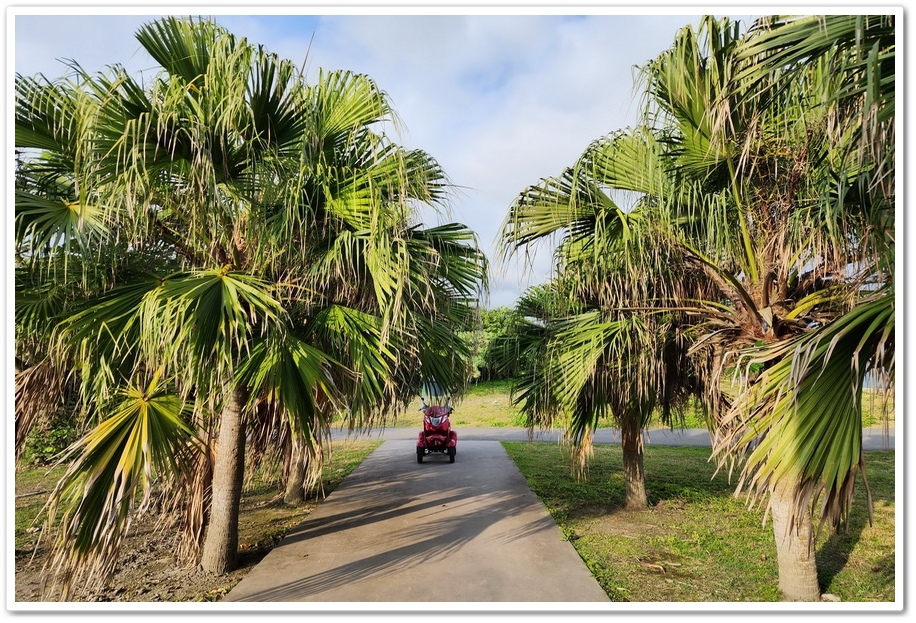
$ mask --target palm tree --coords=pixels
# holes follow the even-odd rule
[[[721,462],[744,460],[739,489],[746,488],[756,496],[769,495],[779,556],[781,591],[791,599],[816,600],[820,595],[815,559],[811,515],[818,507],[822,523],[837,527],[848,516],[858,472],[865,476],[861,410],[862,390],[866,375],[875,370],[893,387],[894,359],[894,208],[895,152],[894,142],[895,42],[894,16],[829,16],[813,17],[778,17],[760,20],[748,34],[736,56],[747,61],[740,80],[751,84],[781,76],[785,85],[823,71],[834,78],[821,103],[832,129],[833,148],[828,168],[835,188],[824,195],[817,214],[834,244],[854,243],[849,272],[858,271],[862,281],[848,280],[849,310],[800,337],[748,354],[748,363],[765,367],[757,383],[746,392],[729,415],[730,434],[723,436],[715,451]]]
[[[803,72],[778,71],[744,80],[747,64],[758,61],[741,48],[743,41],[738,24],[707,18],[698,31],[683,29],[671,50],[648,65],[644,72],[650,104],[647,119],[657,125],[669,146],[670,168],[680,190],[666,201],[673,241],[719,285],[719,301],[726,302],[724,321],[700,338],[725,365],[713,365],[708,388],[724,385],[721,372],[734,366],[736,354],[761,344],[770,354],[762,380],[777,372],[788,343],[806,342],[813,327],[828,325],[860,300],[863,285],[875,278],[874,265],[858,233],[868,231],[857,204],[862,200],[843,181],[850,174],[836,167],[847,161],[842,125],[837,126],[829,94],[844,90],[844,76],[816,63]],[[768,493],[780,563],[780,587],[786,600],[811,600],[819,597],[808,506],[824,478],[829,500],[845,486],[849,491],[851,471],[837,479],[826,453],[805,479],[798,478],[798,467],[813,468],[809,453],[791,468],[787,456],[795,454],[801,429],[813,445],[849,456],[840,437],[808,437],[812,429],[795,424],[772,428],[773,436],[757,447],[750,464],[768,461],[768,467],[757,472],[755,485]],[[771,390],[772,400],[761,401],[756,387],[746,387],[730,411],[716,422],[715,453],[724,457],[759,443],[768,430],[761,413],[782,400]],[[861,425],[843,427],[847,434],[861,434]],[[711,310],[714,298],[703,305]]]
[[[563,236],[555,255],[557,276],[544,292],[550,297],[549,314],[536,316],[541,328],[520,333],[523,347],[537,352],[538,367],[528,371],[516,388],[530,426],[552,427],[563,417],[582,470],[591,454],[593,433],[602,418],[611,417],[620,429],[626,484],[626,507],[636,509],[649,505],[643,465],[643,432],[659,409],[662,421],[669,425],[680,419],[691,394],[699,393],[702,378],[690,369],[687,311],[670,305],[679,290],[699,299],[709,288],[704,275],[654,232],[655,200],[670,181],[659,166],[661,159],[660,144],[641,131],[619,133],[593,143],[572,169],[525,190],[515,201],[504,224],[502,238],[506,256],[521,247],[552,236]],[[619,202],[628,199],[624,192],[640,195],[631,207]],[[527,298],[520,307],[534,308]]]
[[[813,547],[812,510],[823,490],[823,518],[836,524],[848,506],[857,469],[861,464],[861,421],[857,413],[860,396],[854,391],[839,411],[836,402],[814,398],[819,393],[835,391],[836,376],[821,373],[822,365],[845,350],[836,347],[828,357],[813,344],[824,338],[838,346],[840,320],[860,303],[874,284],[887,283],[870,239],[881,238],[886,229],[874,237],[876,215],[887,223],[888,200],[873,201],[863,190],[862,177],[879,189],[886,167],[875,177],[872,157],[864,160],[850,151],[859,115],[843,112],[833,95],[857,90],[850,75],[825,58],[787,70],[786,57],[774,59],[769,72],[759,72],[761,49],[752,37],[729,36],[726,26],[706,25],[706,51],[700,49],[689,33],[684,33],[670,53],[660,58],[648,71],[649,90],[662,112],[677,128],[680,169],[702,175],[705,193],[720,187],[728,212],[718,219],[705,201],[698,202],[700,220],[708,229],[705,235],[692,238],[714,271],[725,276],[723,259],[735,266],[743,318],[736,317],[744,338],[724,344],[734,354],[744,345],[761,344],[766,354],[753,361],[765,369],[755,387],[747,387],[721,425],[714,452],[725,461],[754,448],[739,484],[753,483],[757,494],[767,494],[779,556],[781,589],[786,600],[814,600],[820,597]],[[828,22],[832,39],[841,23],[854,32],[869,21],[848,17]],[[871,352],[887,343],[886,325],[870,343]],[[857,365],[864,376],[869,357],[864,355]],[[856,372],[848,386],[862,388]],[[823,325],[820,339],[810,332]],[[795,369],[793,375],[785,375],[786,365]],[[820,20],[804,20],[809,27]]]
[[[54,561],[64,596],[75,581],[97,586],[111,569],[139,490],[166,510],[181,510],[185,553],[213,572],[234,567],[239,502],[248,425],[256,422],[277,443],[292,439],[300,451],[295,469],[307,463],[311,474],[320,471],[325,433],[347,398],[353,425],[368,425],[407,399],[409,384],[427,366],[458,378],[462,367],[445,368],[443,361],[463,355],[442,325],[467,321],[486,267],[469,231],[459,224],[424,230],[412,222],[416,202],[441,203],[447,184],[437,164],[426,153],[403,150],[375,129],[394,117],[385,96],[369,78],[345,72],[322,73],[316,85],[307,85],[292,64],[234,37],[211,22],[168,18],[142,27],[137,38],[164,69],[146,89],[119,70],[67,84],[17,77],[17,147],[45,149],[30,173],[65,163],[66,208],[95,218],[70,220],[64,238],[107,250],[122,242],[130,255],[148,248],[162,249],[179,270],[142,277],[120,274],[113,283],[76,301],[55,326],[51,361],[57,371],[75,371],[90,432],[65,455],[71,466],[53,494],[46,520],[62,515]],[[49,244],[61,227],[40,213],[60,209],[60,200],[41,190],[17,199],[17,243],[23,258],[57,257],[67,245]],[[60,118],[59,100],[72,104],[74,124]],[[78,148],[71,142],[74,127],[85,134]],[[23,391],[18,402],[27,405],[31,396]]]
[[[810,527],[810,516],[782,510],[807,508],[817,483],[826,480],[829,501],[850,489],[861,446],[843,445],[837,433],[862,435],[859,426],[828,427],[830,401],[820,403],[823,435],[811,446],[832,449],[818,452],[814,470],[799,479],[797,469],[813,454],[796,452],[799,432],[794,406],[803,395],[787,386],[802,377],[785,374],[786,364],[796,371],[822,364],[844,349],[821,348],[818,339],[845,339],[825,328],[858,305],[870,283],[886,283],[877,247],[887,249],[886,236],[872,234],[879,217],[887,223],[888,200],[873,201],[856,181],[880,182],[888,175],[885,157],[851,158],[849,126],[861,128],[861,115],[843,115],[832,94],[868,91],[849,88],[849,76],[835,70],[836,64],[813,62],[798,70],[786,67],[786,56],[773,55],[769,71],[753,71],[762,49],[743,37],[739,23],[705,17],[698,30],[684,28],[672,47],[643,69],[646,92],[645,130],[627,132],[629,144],[613,138],[605,142],[614,148],[594,150],[580,161],[593,163],[576,190],[604,184],[606,193],[592,193],[584,200],[574,193],[562,193],[540,213],[520,214],[504,230],[505,241],[519,246],[537,238],[542,231],[565,228],[567,239],[579,237],[592,256],[621,264],[627,260],[612,252],[617,240],[635,240],[649,232],[685,272],[703,286],[676,290],[658,261],[629,262],[622,268],[646,283],[669,284],[659,292],[632,287],[615,306],[633,297],[628,307],[652,311],[675,309],[691,317],[692,368],[701,380],[696,387],[706,394],[717,456],[737,457],[769,429],[774,433],[751,457],[744,479],[770,495],[781,562],[780,585],[787,599],[810,599],[819,597],[809,530],[783,531],[783,525]],[[717,398],[742,354],[759,345],[768,350],[760,359],[766,368],[757,386],[745,388],[728,410],[729,401]],[[638,192],[639,208],[652,205],[655,228],[611,227],[620,220],[609,200],[622,191]],[[852,326],[877,328],[875,340],[857,342],[877,353],[888,344],[887,326],[864,321],[888,317],[886,306],[849,319]],[[793,424],[776,427],[763,416],[775,404]],[[810,572],[791,574],[785,568],[804,563]],[[583,280],[603,280],[605,273],[592,269]],[[830,455],[850,457],[838,471]],[[808,355],[785,358],[803,344]],[[885,63],[887,52],[874,52],[874,57]],[[757,387],[769,388],[762,403]],[[609,236],[602,236],[593,223],[600,223]],[[788,395],[799,396],[795,403],[783,399]]]

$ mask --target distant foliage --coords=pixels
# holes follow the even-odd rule
[[[464,333],[463,336],[468,343],[473,357],[473,369],[472,382],[485,382],[511,379],[518,375],[520,368],[518,359],[506,356],[505,351],[513,341],[517,326],[518,318],[517,314],[513,309],[506,307],[482,310],[478,326],[474,331]]]

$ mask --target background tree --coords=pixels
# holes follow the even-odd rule
[[[505,342],[513,332],[516,320],[514,310],[508,306],[489,309],[482,309],[474,331],[462,333],[462,337],[469,345],[475,370],[471,373],[476,382],[507,380],[517,375],[521,363],[513,358],[501,358],[500,352]]]
[[[561,241],[556,251],[556,277],[545,291],[552,299],[548,305],[535,306],[526,300],[525,307],[540,308],[540,327],[528,331],[526,348],[535,351],[538,363],[515,385],[530,426],[551,427],[563,422],[583,470],[591,454],[593,433],[602,418],[611,418],[620,430],[625,473],[627,508],[645,508],[648,504],[643,461],[642,432],[656,415],[667,425],[682,419],[682,410],[692,394],[701,393],[702,377],[691,369],[688,311],[669,304],[678,297],[704,298],[710,289],[703,274],[654,230],[656,199],[670,180],[663,174],[660,145],[638,131],[618,134],[594,143],[571,169],[523,192],[513,205],[502,230],[506,252],[558,235]],[[640,194],[632,206],[618,203],[621,190]]]

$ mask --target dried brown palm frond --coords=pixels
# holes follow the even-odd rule
[[[34,430],[44,430],[53,420],[54,415],[64,402],[65,380],[67,372],[55,364],[51,358],[45,358],[37,364],[16,373],[15,382],[15,455],[18,462],[22,457],[28,436]]]
[[[207,525],[213,478],[213,454],[211,446],[202,444],[187,448],[191,455],[188,461],[188,469],[180,472],[164,474],[158,485],[158,510],[160,518],[156,526],[157,530],[179,535],[175,542],[175,558],[178,563],[190,567],[199,563]]]
[[[285,483],[288,476],[286,466],[289,460],[291,448],[289,424],[278,403],[262,399],[257,404],[246,421],[246,463],[249,467],[245,474],[245,485],[250,485],[259,474],[275,473],[275,466],[284,466],[277,472],[281,484]]]

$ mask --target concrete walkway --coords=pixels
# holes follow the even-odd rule
[[[601,609],[608,598],[503,449],[499,440],[528,440],[526,429],[459,429],[458,455],[453,465],[445,455],[431,455],[418,465],[415,452],[416,430],[392,428],[364,434],[356,438],[386,440],[347,479],[249,573],[222,602],[535,602],[592,604]],[[707,431],[658,429],[647,432],[648,445],[710,445]],[[870,429],[863,435],[866,449],[894,449],[894,430]],[[599,430],[597,443],[614,443],[620,441],[614,430]],[[559,442],[561,430],[536,433],[533,440]],[[337,431],[334,437],[347,437],[346,433]]]
[[[498,441],[459,438],[457,461],[451,465],[445,455],[430,455],[420,465],[416,460],[414,434],[411,440],[388,440],[377,449],[296,528],[255,567],[222,601],[232,602],[608,602],[608,598],[527,483]]]

